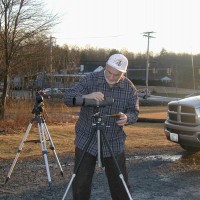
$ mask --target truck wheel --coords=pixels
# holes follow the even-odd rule
[[[189,152],[195,152],[200,151],[200,147],[198,148],[199,147],[194,147],[181,144],[179,145],[185,150]]]

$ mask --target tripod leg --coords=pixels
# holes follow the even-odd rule
[[[95,134],[91,134],[90,138],[89,139],[84,148],[83,153],[75,169],[74,168],[74,172],[70,180],[66,190],[62,199],[63,200],[65,200],[67,194],[76,175],[78,171],[83,159],[88,148],[90,143],[91,143],[92,140]]]
[[[114,155],[110,146],[109,147],[109,143],[104,132],[102,132],[104,141],[105,141],[105,143],[107,146],[112,157],[114,162],[119,175],[119,177],[121,180],[123,184],[128,196],[130,200],[133,200],[130,193],[126,183],[124,179],[124,178],[123,174],[122,174],[116,159]]]
[[[57,155],[54,144],[53,145],[53,140],[52,139],[49,131],[45,122],[43,122],[43,123],[47,137],[47,138],[49,141],[50,145],[50,149],[53,150],[54,155],[56,158],[57,162],[59,166],[61,175],[63,176],[63,170],[61,166],[60,162]]]
[[[73,174],[70,180],[66,190],[63,196],[62,200],[66,200],[65,199],[69,190],[76,175],[77,174]]]
[[[97,138],[98,152],[98,166],[101,167],[102,167],[102,159],[101,154],[102,156],[102,151],[101,147],[102,147],[101,141],[101,137],[100,130],[97,130]]]
[[[9,180],[14,168],[16,164],[21,151],[24,145],[24,141],[25,142],[27,138],[29,133],[32,126],[32,122],[29,123],[31,124],[29,124],[27,129],[21,142],[19,147],[17,151],[17,153],[13,162],[7,176],[5,183],[6,184],[8,180]]]
[[[47,174],[49,185],[50,188],[52,188],[52,184],[51,180],[49,167],[48,162],[47,155],[46,140],[44,133],[43,127],[41,122],[39,120],[38,125],[38,131],[40,139],[41,146],[42,150],[42,152],[44,159],[46,168]]]

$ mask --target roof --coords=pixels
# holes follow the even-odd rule
[[[171,81],[172,79],[167,76],[164,77],[160,79],[163,81]]]

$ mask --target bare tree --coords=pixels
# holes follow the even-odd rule
[[[31,43],[30,41],[43,34],[47,34],[58,22],[59,18],[57,14],[53,14],[47,11],[44,11],[44,2],[41,0],[0,0],[0,51],[1,57],[0,63],[2,71],[4,83],[3,95],[0,104],[0,117],[4,119],[5,113],[6,104],[8,89],[8,85],[10,77],[11,71],[16,67],[13,61],[20,51],[23,48]]]

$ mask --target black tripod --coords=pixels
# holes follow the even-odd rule
[[[63,176],[63,171],[56,152],[55,149],[50,133],[48,129],[43,115],[44,107],[43,98],[38,94],[40,93],[36,93],[36,103],[34,106],[32,113],[34,114],[34,118],[31,120],[25,133],[21,142],[18,150],[14,160],[8,173],[5,183],[5,185],[10,178],[10,177],[16,164],[21,151],[23,147],[25,142],[40,142],[43,156],[44,158],[46,169],[48,180],[48,182],[51,189],[52,185],[49,167],[47,155],[47,146],[46,141],[49,141],[49,146],[50,148],[53,152],[59,166],[61,175]],[[37,122],[38,132],[39,136],[39,140],[33,140],[27,141],[27,138],[31,129],[33,122]]]
[[[104,141],[107,146],[115,164],[116,168],[118,172],[119,177],[121,180],[124,186],[128,196],[130,200],[132,200],[132,198],[124,178],[123,174],[122,174],[116,159],[113,153],[105,134],[102,130],[103,123],[102,122],[102,117],[114,117],[119,116],[118,114],[103,116],[100,115],[100,112],[98,112],[92,116],[95,118],[95,123],[93,124],[96,130],[97,137],[98,153],[97,158],[98,166],[101,167],[102,167],[102,160],[101,162],[102,156],[102,141]],[[86,152],[95,134],[91,134],[90,138],[89,139],[84,148],[83,154],[82,155],[77,166],[74,170],[74,172],[70,180],[66,190],[62,199],[62,200],[66,200],[65,199],[69,190],[76,175],[78,171],[83,159]]]

